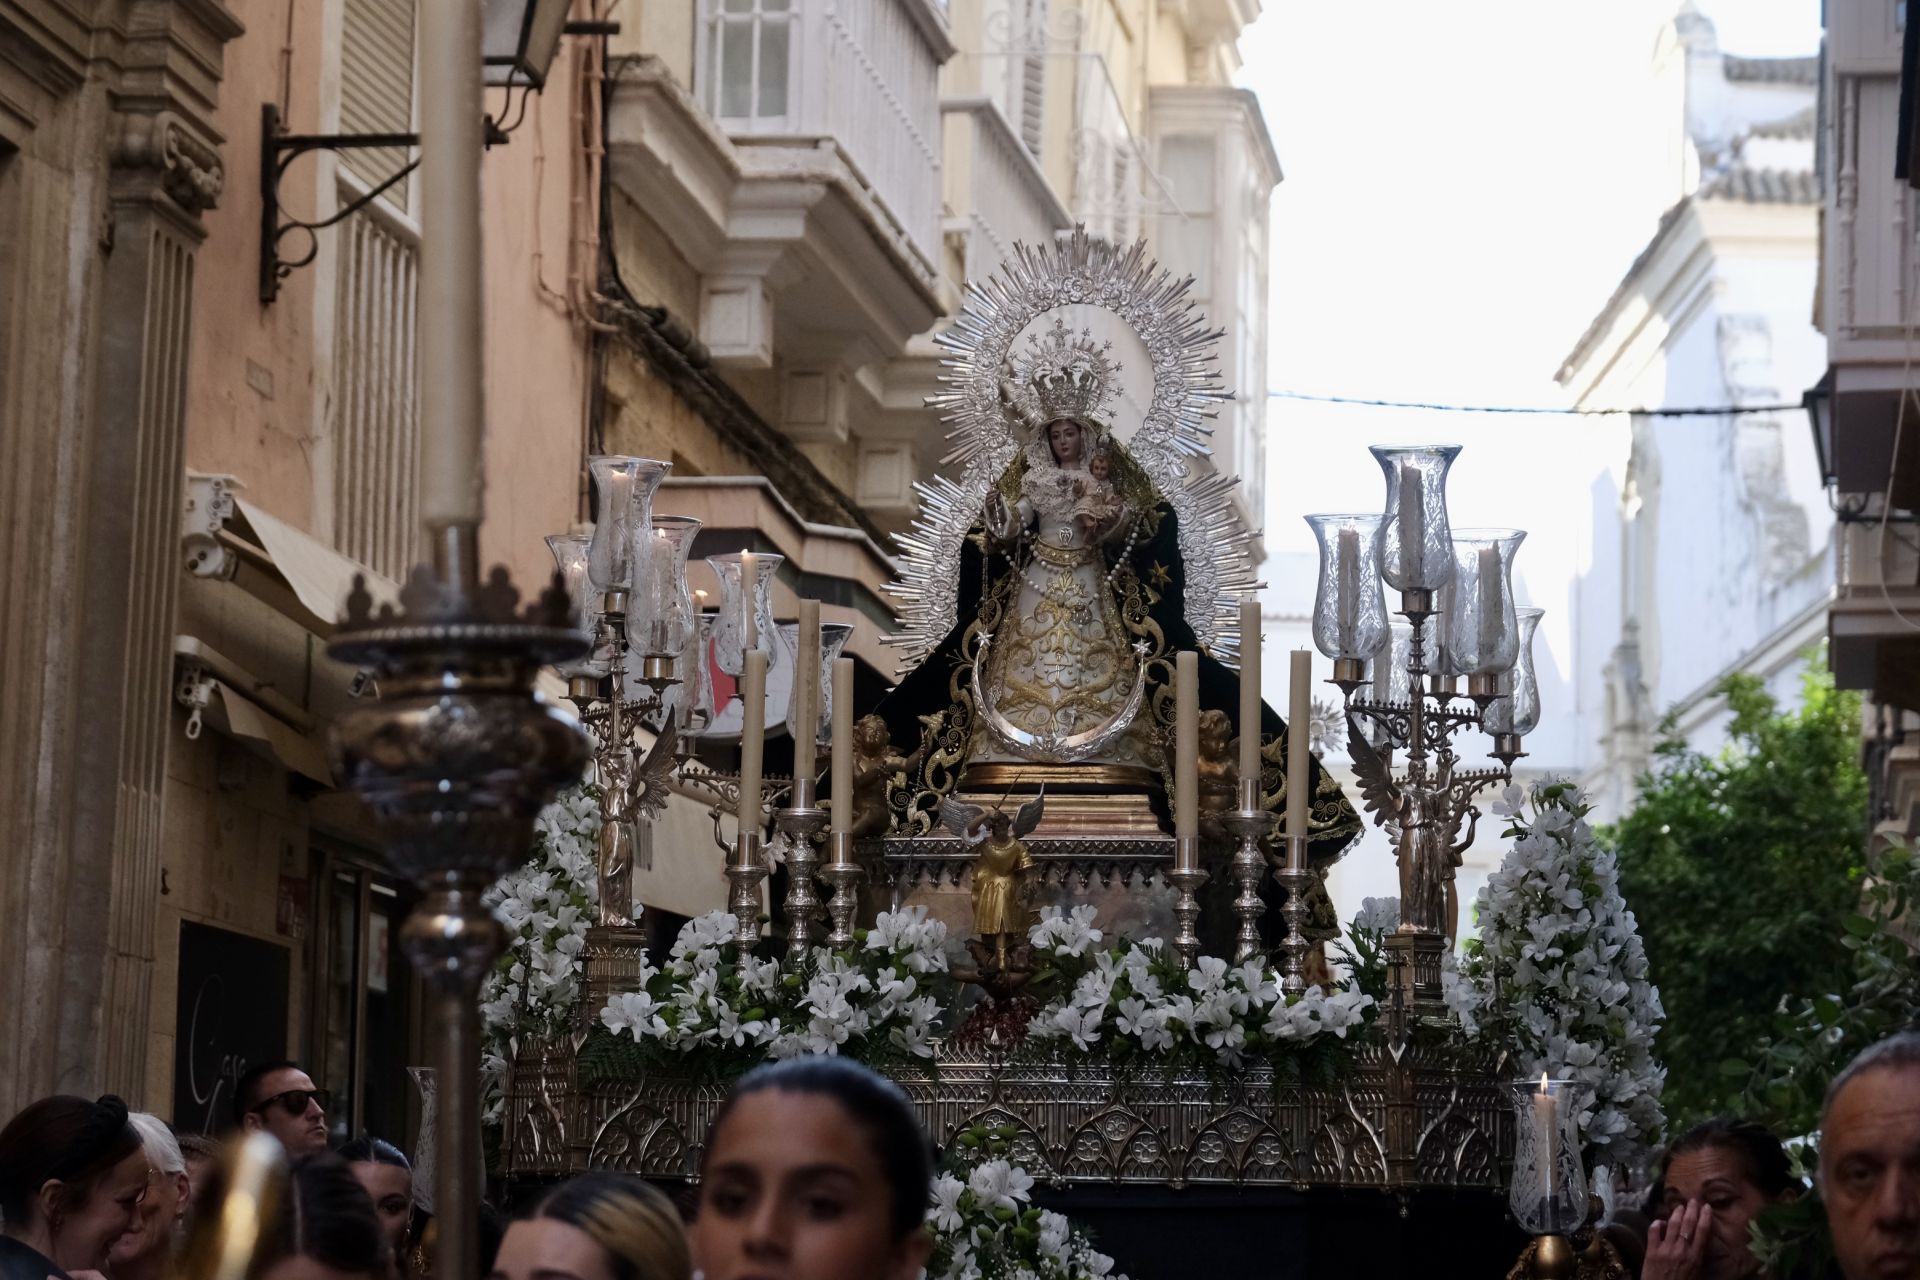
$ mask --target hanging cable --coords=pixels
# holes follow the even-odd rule
[[[1805,411],[1800,402],[1732,406],[1701,406],[1650,408],[1580,408],[1576,407],[1467,405],[1319,394],[1286,390],[1268,390],[1267,398],[1371,407],[1475,414],[1592,417],[1640,416],[1668,418],[1720,417]]]

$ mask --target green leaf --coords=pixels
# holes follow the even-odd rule
[[[1718,1069],[1720,1075],[1730,1078],[1743,1078],[1752,1075],[1752,1069],[1748,1063],[1739,1059],[1726,1059],[1720,1062]]]
[[[1845,917],[1842,922],[1843,928],[1853,937],[1862,939],[1870,937],[1876,932],[1877,927],[1874,921],[1866,916],[1855,913]]]

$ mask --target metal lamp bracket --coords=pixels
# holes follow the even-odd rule
[[[186,481],[186,495],[183,513],[182,544],[186,559],[185,568],[196,577],[230,579],[239,565],[235,553],[219,540],[219,534],[235,511],[235,491],[244,485],[230,474],[189,472]]]
[[[318,231],[333,226],[370,204],[413,171],[420,164],[417,156],[369,191],[322,221],[310,222],[282,214],[278,185],[291,163],[308,152],[380,148],[413,150],[420,143],[417,133],[382,133],[327,135],[290,134],[284,130],[278,105],[263,104],[260,165],[261,197],[261,232],[259,294],[263,306],[275,302],[281,281],[294,270],[312,263],[318,253]],[[282,259],[281,242],[295,231],[307,236],[306,251],[296,258]]]

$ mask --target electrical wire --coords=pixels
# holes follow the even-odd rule
[[[1648,408],[1580,408],[1576,407],[1468,405],[1320,394],[1286,390],[1268,390],[1267,398],[1382,408],[1479,414],[1584,417],[1638,416],[1667,418],[1716,417],[1794,412],[1804,412],[1805,406],[1798,402],[1731,406],[1699,406]]]

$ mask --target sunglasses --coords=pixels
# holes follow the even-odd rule
[[[261,1100],[249,1109],[252,1114],[262,1112],[277,1104],[290,1117],[298,1117],[305,1112],[310,1102],[317,1104],[324,1113],[330,1102],[330,1092],[324,1089],[296,1089],[283,1092]]]

